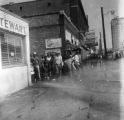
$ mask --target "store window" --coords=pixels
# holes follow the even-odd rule
[[[24,47],[25,49],[24,44],[24,37],[13,34],[6,33],[4,34],[1,33],[0,35],[1,47],[2,64],[3,68],[5,66],[10,66],[23,64],[25,63],[24,52]]]

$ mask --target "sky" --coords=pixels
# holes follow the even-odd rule
[[[85,12],[88,16],[89,28],[91,30],[95,30],[95,34],[98,42],[99,40],[99,32],[103,33],[102,32],[102,28],[101,11],[101,7],[103,7],[104,14],[105,30],[106,36],[106,40],[107,48],[112,48],[112,44],[111,31],[111,23],[110,25],[111,19],[112,19],[117,16],[124,17],[124,13],[121,11],[124,11],[124,0],[82,0],[83,5]],[[10,2],[19,2],[32,1],[30,0],[0,0],[0,4],[3,5],[1,4],[6,4]],[[110,11],[114,11],[113,10],[116,12],[112,15]]]
[[[95,30],[95,34],[97,38],[97,41],[99,41],[100,36],[99,34],[100,32],[103,33],[102,28],[101,10],[101,7],[103,7],[104,15],[105,30],[106,36],[106,40],[107,48],[112,48],[112,44],[111,31],[111,19],[115,18],[113,17],[119,16],[119,8],[120,4],[119,0],[82,0],[83,6],[86,14],[88,14],[88,16],[89,26],[91,30]],[[115,11],[115,13],[113,14],[111,14],[111,11]],[[103,36],[102,37],[103,39]]]

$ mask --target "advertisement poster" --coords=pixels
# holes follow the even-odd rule
[[[53,38],[51,39],[47,39],[45,40],[46,44],[46,48],[58,48],[62,46],[61,39],[62,38]]]

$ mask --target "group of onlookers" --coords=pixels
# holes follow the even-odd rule
[[[68,57],[65,59],[63,59],[60,53],[49,53],[46,55],[39,55],[35,52],[30,56],[31,60],[31,66],[32,82],[36,82],[40,80],[48,80],[53,79],[59,77],[60,79],[62,75],[68,75],[72,76],[73,71],[78,71],[82,64],[82,61],[81,55],[79,51],[68,51]],[[94,63],[94,60],[101,64],[104,56],[102,55],[104,54],[94,54],[89,53],[89,56],[87,60],[86,58],[87,63]],[[112,59],[115,60],[124,56],[124,51],[121,51],[117,50],[112,52]],[[86,62],[84,61],[83,61],[84,64]]]
[[[70,73],[74,70],[78,70],[81,64],[81,58],[80,54],[76,53],[78,52],[73,52],[73,54],[71,53],[67,59],[63,60],[63,59],[60,53],[48,53],[48,54],[44,56],[45,55],[37,56],[39,55],[35,52],[30,56],[31,60],[30,60],[31,62],[32,70],[31,74],[32,72],[32,82],[36,82],[42,80],[46,80],[53,79],[58,77],[61,78],[61,76],[65,74]]]
[[[61,72],[63,64],[63,62],[62,57],[60,53],[52,54],[47,54],[45,57],[44,55],[38,56],[38,55],[35,51],[32,55],[31,53],[31,64],[34,71],[34,75],[31,75],[35,78],[33,78],[33,82],[35,82],[41,80],[48,79],[52,76],[56,75],[57,76],[61,76]]]
[[[124,51],[122,50],[116,50],[114,51],[113,52],[112,56],[113,60],[115,60],[121,58],[124,56]]]

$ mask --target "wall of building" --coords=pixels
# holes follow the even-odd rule
[[[50,13],[52,14],[40,15],[33,15],[35,16],[25,18],[28,22],[29,20],[29,24],[30,28],[35,27],[41,27],[51,25],[58,25],[59,23],[59,17],[58,13]]]
[[[69,17],[79,30],[84,31],[82,32],[88,31],[88,22],[83,8],[83,4],[82,4],[81,0],[55,0],[57,1],[53,0],[37,0],[35,1],[26,2],[22,3],[18,3],[10,5],[4,5],[3,7],[17,14],[22,17],[25,17],[38,15],[45,14],[53,12],[58,12],[56,11],[64,10],[64,11],[67,15]]]
[[[78,38],[79,38],[79,31],[73,23],[66,19],[68,18],[64,17],[64,21],[65,31],[67,29],[74,35]]]
[[[15,59],[13,59],[15,55],[16,55],[13,51],[12,49],[4,49],[4,46],[9,45],[14,46],[15,48],[19,45],[14,45],[13,43],[9,43],[6,41],[11,41],[9,37],[6,39],[6,37],[4,37],[5,39],[0,38],[0,75],[0,97],[2,97],[9,94],[24,88],[31,84],[30,73],[30,54],[29,37],[29,26],[27,22],[21,18],[9,12],[2,8],[0,8],[0,17],[2,20],[2,24],[0,24],[0,33],[6,36],[8,34],[14,36],[15,41],[20,40],[15,38],[20,38],[16,35],[23,36],[23,44],[24,44],[23,48],[21,46],[21,51],[22,49],[24,50],[25,54],[20,54],[23,55],[21,59],[24,62],[20,62],[16,59],[15,64],[14,61]],[[5,63],[8,59],[11,61],[13,60],[13,62],[9,62],[9,64],[7,63],[6,65]],[[6,54],[8,54],[9,55],[7,59]],[[5,43],[4,45],[3,41],[6,40]],[[24,31],[21,29],[24,28]],[[13,28],[12,26],[13,23]],[[24,57],[24,61],[23,60]],[[17,26],[14,26],[15,25]],[[1,37],[1,34],[0,35]]]
[[[15,67],[4,69],[3,68],[1,72],[0,70],[0,97],[10,94],[26,87],[27,87],[30,81],[28,81],[28,71],[27,66],[24,66],[20,67]]]
[[[60,35],[60,27],[58,26],[49,26],[47,27],[35,28],[31,28],[30,31],[30,37],[31,51],[32,52],[36,51],[38,54],[44,54],[45,52],[46,46],[45,48],[46,44],[45,46],[45,40],[51,38],[58,38]]]
[[[86,33],[84,32],[88,31],[89,27],[88,25],[88,21],[85,14],[82,3],[80,0],[71,0],[70,7],[70,17],[72,21],[80,31]]]
[[[54,14],[40,16],[36,16],[28,18],[25,18],[29,21],[30,27],[30,36],[31,52],[37,51],[36,52],[39,54],[44,54],[46,49],[47,51],[52,50],[57,48],[48,49],[50,48],[47,49],[45,44],[45,40],[48,39],[53,39],[60,38],[62,43],[62,50],[60,46],[59,50],[60,48],[62,51],[63,57],[65,53],[66,40],[65,39],[65,31],[68,30],[71,34],[72,35],[79,40],[80,40],[80,37],[78,29],[74,26],[74,24],[70,21],[68,17],[63,14],[63,12],[60,16],[60,13],[56,14],[56,13]],[[42,18],[42,22],[41,20]]]
[[[59,34],[58,31],[56,33],[56,29],[52,28],[52,26],[58,25],[58,22],[60,22],[60,19],[54,15],[54,12],[59,12],[60,10],[64,10],[65,14],[69,17],[72,22],[74,26],[69,26],[69,23],[66,23],[66,20],[65,22],[67,30],[68,28],[72,34],[77,37],[77,32],[73,27],[76,26],[79,31],[83,33],[86,33],[84,32],[88,31],[88,22],[86,18],[86,17],[81,0],[42,0],[35,0],[37,1],[32,1],[28,2],[20,3],[9,5],[5,5],[4,7],[9,10],[10,10],[19,15],[23,17],[29,21],[30,27],[30,28],[31,52],[33,51],[37,51],[37,52],[42,51],[43,54],[44,52],[44,40],[45,38],[41,36],[45,36],[41,33],[44,33],[47,38],[46,34],[49,35],[48,31],[47,30],[48,26],[51,26],[50,29],[55,31],[55,33],[55,34]],[[61,24],[60,27],[60,37],[62,38],[62,42],[63,46],[65,46],[63,41],[65,38],[64,29]],[[57,36],[53,33],[52,32],[53,36]],[[36,49],[35,45],[36,47],[37,45],[38,51]],[[42,26],[42,28],[41,28],[37,26]],[[38,41],[40,41],[40,44],[38,44]],[[40,32],[38,31],[39,29],[40,31]],[[43,31],[40,30],[42,29]],[[42,46],[42,50],[41,48]]]
[[[44,54],[45,52],[46,47],[45,46],[45,39],[52,38],[56,38],[60,37],[60,33],[59,20],[59,14],[50,14],[48,15],[34,16],[26,18],[26,20],[30,21],[29,22],[30,30],[30,39],[31,53],[35,51],[36,52],[40,54]]]
[[[64,2],[64,0],[55,0],[57,1],[53,0],[35,0],[37,1],[32,1],[28,2],[18,3],[10,5],[4,5],[3,7],[19,15],[20,16],[24,17],[25,16],[31,16],[43,14],[54,12],[62,10],[65,10],[66,14],[70,15],[69,14],[69,8],[67,2]]]
[[[63,44],[63,48],[64,54],[67,54],[65,55],[64,56],[65,59],[68,58],[68,52],[66,51],[70,50],[74,50],[75,49],[81,44],[80,39],[81,38],[79,32],[79,31],[76,27],[70,20],[70,19],[67,18],[69,17],[64,16],[64,28],[62,29],[64,29],[63,33],[64,31],[64,36],[65,36]]]

